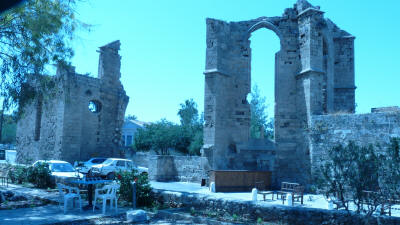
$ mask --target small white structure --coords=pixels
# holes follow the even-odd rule
[[[0,149],[0,163],[6,163],[15,164],[16,162],[16,150],[10,150],[4,149]]]
[[[215,182],[211,182],[209,187],[210,191],[211,192],[215,193],[216,192],[215,187]]]
[[[256,188],[253,188],[252,191],[252,201],[256,202],[257,201],[257,197],[258,191]]]
[[[290,193],[286,195],[287,200],[287,204],[288,206],[292,206],[293,204],[292,194]]]
[[[144,122],[136,120],[127,120],[129,119],[125,120],[121,130],[122,132],[122,143],[124,147],[128,147],[132,145],[134,141],[134,136],[138,128],[144,128],[145,125],[149,123],[145,122]]]

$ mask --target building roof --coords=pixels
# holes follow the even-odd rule
[[[127,119],[127,121],[126,119],[124,123],[126,123],[124,124],[129,123],[134,124],[140,127],[144,127],[144,125],[149,124],[151,123],[137,120],[133,120]]]

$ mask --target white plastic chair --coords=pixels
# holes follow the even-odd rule
[[[63,201],[64,205],[64,214],[66,213],[68,205],[68,202],[71,198],[73,202],[73,205],[75,205],[75,199],[79,199],[79,203],[80,211],[82,211],[82,206],[80,192],[78,188],[74,187],[67,186],[63,184],[59,183],[57,183],[57,187],[59,191],[60,196],[59,197],[59,205],[61,208],[61,204]]]
[[[115,202],[115,210],[117,213],[117,195],[116,193],[120,186],[120,185],[116,183],[112,183],[114,184],[106,185],[102,188],[98,189],[95,190],[95,195],[93,207],[93,212],[94,212],[96,205],[97,198],[98,199],[102,199],[103,203],[102,213],[105,214],[106,208],[106,204],[107,200],[110,200],[110,208],[113,208],[113,202]]]

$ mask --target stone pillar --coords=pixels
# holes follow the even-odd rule
[[[304,112],[308,123],[311,115],[318,115],[323,113],[323,85],[325,73],[323,69],[323,38],[321,30],[321,24],[323,20],[323,12],[317,9],[310,7],[299,13],[298,17],[299,29],[300,54],[301,56],[301,71],[297,76],[298,83],[301,88],[299,91],[304,93],[301,94],[302,97],[303,111]]]

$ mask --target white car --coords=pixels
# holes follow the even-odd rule
[[[54,177],[56,181],[60,179],[77,178],[82,178],[85,176],[81,173],[77,172],[74,168],[69,162],[58,160],[39,160],[32,164],[33,168],[34,167],[38,165],[40,163],[46,163],[49,165],[49,169],[51,172],[51,176],[53,176]]]
[[[107,158],[92,158],[85,162],[84,162],[82,166],[80,166],[76,167],[76,170],[82,173],[88,173],[92,166],[100,164],[104,162]]]
[[[132,169],[136,169],[138,170],[140,174],[149,172],[148,171],[148,169],[144,167],[136,167],[131,160],[116,158],[109,158],[102,163],[103,164],[94,165],[90,171],[91,171],[92,175],[97,176],[107,177],[107,179],[114,179],[115,175],[115,172],[122,171],[131,171]]]

